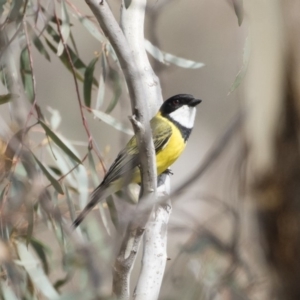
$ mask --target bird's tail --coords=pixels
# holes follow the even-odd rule
[[[101,184],[93,191],[91,195],[90,200],[86,206],[83,210],[78,216],[73,223],[73,227],[76,228],[83,220],[86,216],[95,206],[98,203],[113,193],[110,191],[109,187],[106,186]]]

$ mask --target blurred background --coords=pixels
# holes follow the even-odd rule
[[[241,132],[237,132],[234,139],[223,150],[222,154],[201,177],[179,194],[172,196],[173,211],[169,222],[167,267],[159,299],[268,299],[268,279],[260,251],[260,244],[255,226],[252,204],[243,197],[244,188],[240,180],[243,176],[243,141]],[[145,26],[145,37],[161,50],[179,57],[203,63],[204,67],[193,69],[161,64],[149,55],[154,70],[160,79],[164,99],[179,93],[187,93],[203,100],[198,108],[196,123],[185,152],[172,167],[172,191],[194,173],[205,160],[209,152],[232,121],[243,104],[243,80],[238,88],[234,87],[237,83],[237,75],[245,66],[245,48],[249,25],[245,19],[239,26],[233,3],[239,1],[195,0],[183,0],[161,1],[148,1]],[[88,136],[82,123],[73,76],[53,51],[47,48],[51,61],[47,60],[36,48],[32,47],[33,66],[36,83],[36,100],[50,127],[70,145],[80,159],[86,154]],[[63,240],[57,241],[57,226],[51,227],[37,207],[33,209],[37,215],[32,220],[33,224],[21,225],[21,229],[15,223],[17,218],[13,218],[7,227],[28,232],[28,226],[33,226],[31,236],[45,245],[50,282],[57,284],[56,289],[63,292],[75,292],[89,285],[88,275],[82,275],[78,270],[85,264],[76,257],[76,249],[70,257],[66,255],[68,247]],[[64,1],[69,13],[72,33],[80,59],[87,65],[102,52],[103,46],[88,31],[75,16],[76,12],[93,20],[92,13],[83,0]],[[130,136],[95,118],[92,113],[85,111],[88,126],[96,143],[104,165],[108,168]],[[128,118],[131,113],[130,103],[122,75],[119,71],[116,63],[110,59],[109,64],[114,71],[107,71],[103,103],[97,107],[104,112],[110,105],[118,89],[120,93],[114,109],[110,114],[126,128],[132,128]],[[77,215],[88,194],[103,179],[103,169],[97,156],[93,155],[97,174],[92,172],[86,161],[84,175],[85,189],[82,193],[69,189],[70,196],[56,195],[54,202],[66,219],[70,220],[66,196],[74,200]],[[98,262],[109,279],[103,280],[106,291],[110,289],[109,253],[115,243],[107,232],[105,222],[99,220],[99,210],[91,221],[94,232],[88,236],[101,249],[100,254],[107,267]],[[48,143],[40,127],[31,131],[29,144],[39,160],[53,167],[50,150],[40,151],[39,147]],[[7,141],[15,131],[13,106],[5,104],[0,106],[2,122],[6,127],[2,131],[2,138]],[[26,42],[24,35],[18,40],[9,45],[16,57]],[[119,19],[120,1],[109,1],[113,12]],[[22,97],[16,105],[28,113],[30,106]],[[96,106],[98,89],[93,87],[91,97],[91,108]],[[134,270],[131,284],[133,289],[138,278],[139,264],[137,263]],[[29,2],[42,5],[51,12],[53,8],[51,1]],[[94,73],[97,81],[103,69],[101,64],[97,62]],[[109,219],[106,204],[100,212],[108,219],[108,227],[114,227]],[[51,172],[55,178],[55,169],[60,167],[63,175],[68,168],[58,164]],[[61,3],[56,2],[57,15],[62,18]],[[79,92],[83,95],[83,85],[79,81]],[[23,294],[21,286],[15,293],[19,296]],[[117,209],[123,206],[115,199]],[[37,19],[37,27],[41,27],[42,21]],[[6,87],[3,83],[1,94],[5,93]],[[27,241],[35,250],[40,248]],[[41,260],[40,254],[34,254],[35,258]],[[44,177],[43,186],[48,181]],[[4,256],[3,261],[11,261]],[[8,247],[4,238],[4,247]],[[76,176],[71,181],[79,180]],[[70,39],[67,43],[72,47]],[[4,7],[8,9],[9,2]]]

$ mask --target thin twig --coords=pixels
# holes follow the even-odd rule
[[[59,178],[58,177],[57,181],[61,181],[62,180],[76,169],[80,164],[78,163],[66,173]],[[81,160],[81,164],[85,161],[88,156],[88,154],[86,154]],[[52,186],[52,184],[49,184],[49,185],[44,188],[48,188]]]
[[[82,122],[87,134],[89,142],[89,148],[94,150],[101,164],[104,171],[104,173],[106,169],[105,167],[102,159],[100,153],[99,154],[97,150],[93,145],[93,138],[90,131],[86,118],[83,111],[84,106],[81,99],[78,82],[76,77],[76,73],[74,64],[71,57],[70,52],[62,35],[60,25],[59,19],[58,19],[55,8],[54,9],[54,13],[56,21],[58,32],[63,45],[64,49],[66,52],[70,66],[71,68],[74,81],[76,93],[80,111]]]
[[[92,150],[92,136],[89,129],[83,110],[83,106],[80,94],[78,82],[76,77],[76,73],[74,64],[71,57],[69,50],[63,37],[61,32],[60,23],[55,10],[54,9],[54,14],[56,21],[57,29],[62,43],[67,55],[68,59],[68,61],[72,70],[72,73],[74,81],[77,98],[79,105],[82,122],[86,131],[88,138],[89,142],[89,146]]]

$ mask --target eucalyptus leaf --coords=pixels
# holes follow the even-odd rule
[[[146,40],[145,41],[145,48],[149,54],[151,54],[154,58],[162,63],[167,65],[171,63],[180,67],[184,68],[195,69],[200,68],[204,66],[204,64],[200,62],[197,62],[179,57],[176,56],[172,54],[162,51],[157,47],[153,45],[150,41]]]
[[[59,57],[61,61],[65,66],[67,69],[68,70],[72,73],[72,69],[69,62],[68,58],[65,52],[62,52],[64,53],[60,56]],[[56,53],[56,49],[48,39],[46,37],[46,42],[50,49],[55,53]],[[82,82],[83,82],[83,77],[80,73],[75,70],[75,75],[78,80]]]
[[[133,0],[124,0],[125,8],[128,9],[132,1]]]
[[[19,95],[11,93],[6,94],[0,95],[0,105],[10,102],[11,100],[19,98]]]
[[[81,22],[84,27],[88,30],[90,34],[96,38],[96,39],[102,43],[103,43],[108,40],[106,38],[100,31],[99,28],[96,24],[96,23],[92,21],[87,17],[81,15],[79,16],[78,17],[79,21]]]
[[[29,200],[28,202],[29,199],[28,199],[25,204],[27,217],[28,225],[26,235],[26,245],[28,246],[29,243],[31,239],[33,233],[34,225],[34,209],[32,204]]]
[[[123,132],[129,135],[133,135],[133,131],[131,129],[127,128],[113,117],[101,111],[92,109],[93,115],[107,124],[113,127],[119,131]]]
[[[110,75],[111,79],[113,82],[113,90],[114,94],[107,109],[106,108],[106,113],[109,113],[113,111],[119,100],[122,92],[122,86],[120,78],[119,73],[113,69],[110,69]]]
[[[99,179],[97,173],[95,161],[94,161],[91,150],[89,150],[88,155],[89,166],[92,179],[93,182],[96,187],[99,183]]]
[[[50,273],[49,272],[49,266],[47,258],[47,254],[48,254],[51,252],[49,248],[46,246],[40,241],[36,239],[32,238],[29,240],[30,244],[33,248],[38,256],[41,260],[43,265],[43,269],[46,274]]]
[[[62,188],[60,184],[49,172],[37,158],[32,152],[32,154],[35,160],[39,166],[41,170],[47,178],[51,183],[56,191],[61,194],[63,195],[64,193]]]
[[[40,125],[42,126],[46,133],[60,149],[64,151],[68,156],[78,163],[81,164],[81,160],[70,150],[56,134],[47,126],[44,122],[40,121]]]
[[[86,67],[87,67],[77,54],[67,45],[66,45],[75,69],[81,72],[85,72]],[[56,31],[49,24],[46,28],[46,29],[48,33],[53,39],[56,43],[59,43],[60,39],[60,37]],[[68,56],[65,50],[63,52],[59,57],[61,61],[66,67],[70,72],[72,72],[72,68],[71,68]],[[56,54],[56,49],[54,45],[45,37],[46,42],[50,49]],[[83,77],[80,73],[76,72],[75,73],[76,77],[81,81],[83,81]],[[96,79],[94,77],[93,79],[93,84],[98,87],[98,83]]]
[[[72,223],[76,218],[76,212],[73,201],[72,200],[69,194],[69,191],[67,187],[65,189],[66,193],[66,197],[68,206],[71,219]]]
[[[243,62],[242,66],[240,70],[237,74],[233,83],[228,93],[228,95],[232,93],[235,89],[237,89],[243,80],[247,71],[248,65],[250,59],[251,49],[250,40],[248,36],[245,41],[244,49],[243,54]]]
[[[2,295],[4,298],[2,299],[9,300],[19,300],[19,299],[15,294],[10,285],[2,280],[0,282]]]
[[[31,37],[32,37],[33,43],[36,48],[39,52],[41,54],[49,61],[50,61],[50,56],[42,42],[38,35],[37,36],[34,30],[29,22],[26,23],[28,30],[28,31]]]
[[[104,101],[105,91],[105,83],[106,77],[107,63],[105,54],[103,52],[101,59],[102,64],[99,81],[99,87],[98,89],[96,102],[95,109],[98,110],[102,105]]]
[[[95,66],[99,59],[99,57],[95,57],[95,58],[91,60],[91,61],[87,67],[84,74],[84,82],[83,86],[84,94],[84,100],[85,104],[87,107],[91,107],[91,96],[92,92],[93,78],[94,74]]]
[[[59,295],[53,286],[50,280],[45,273],[39,262],[35,258],[33,254],[30,251],[24,244],[20,242],[16,242],[17,251],[22,265],[28,274],[37,289],[39,289],[40,293],[44,295],[48,299],[58,299]]]
[[[3,6],[6,4],[7,0],[0,0],[0,14],[1,16],[4,10]]]
[[[66,5],[64,0],[62,0],[61,3],[61,14],[62,18],[61,31],[62,39],[60,39],[57,49],[57,55],[59,56],[63,53],[64,49],[64,47],[63,43],[67,44],[67,41],[69,37],[70,33],[70,24],[69,15],[67,10]]]
[[[20,72],[25,92],[30,102],[33,102],[34,98],[33,76],[33,75],[31,71],[30,64],[29,52],[26,46],[22,51],[20,57]]]
[[[233,2],[233,4],[236,16],[237,16],[238,22],[238,24],[240,27],[243,21],[244,15],[243,0],[232,0]]]

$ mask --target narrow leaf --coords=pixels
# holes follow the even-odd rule
[[[150,41],[146,40],[145,41],[145,48],[148,52],[150,54],[156,59],[162,63],[168,65],[168,63],[171,63],[180,67],[185,68],[195,69],[203,67],[204,65],[203,63],[190,60],[178,57],[160,50],[159,48],[153,45]]]
[[[232,0],[233,2],[233,4],[236,16],[237,16],[238,22],[238,24],[240,27],[243,21],[244,15],[243,0]]]
[[[68,156],[78,163],[81,164],[81,160],[70,150],[56,134],[47,126],[44,122],[40,121],[40,125],[42,126],[46,133],[60,149],[64,151]]]
[[[237,89],[243,80],[247,71],[248,65],[250,58],[251,48],[250,43],[250,39],[247,37],[245,41],[245,44],[243,54],[243,62],[242,66],[240,70],[237,74],[233,83],[228,93],[228,95],[232,93],[235,89]]]
[[[11,100],[19,98],[19,95],[11,93],[6,94],[0,95],[0,105],[7,103]]]
[[[64,51],[63,54],[60,56],[59,57],[64,66],[72,73],[72,69],[69,63],[67,55],[66,55]],[[55,53],[56,53],[56,49],[55,48],[47,38],[45,38],[47,44],[51,50]],[[82,82],[83,82],[83,77],[80,73],[75,70],[75,75],[78,80]]]
[[[58,299],[59,295],[53,286],[48,277],[47,277],[40,264],[35,258],[33,255],[23,243],[17,242],[16,243],[16,244],[21,263],[22,265],[29,275],[35,286],[47,299]]]
[[[49,271],[49,266],[47,258],[46,252],[49,253],[50,251],[50,249],[43,244],[43,243],[36,239],[32,238],[31,238],[29,242],[42,262],[44,271],[47,275]]]
[[[34,209],[32,203],[29,201],[25,201],[27,202],[25,206],[26,208],[27,217],[28,225],[26,235],[26,245],[28,246],[29,243],[32,237],[34,226]]]
[[[105,83],[106,77],[107,63],[105,54],[103,53],[101,58],[102,66],[100,74],[99,85],[96,102],[95,109],[98,110],[102,105],[104,100],[105,92]]]
[[[132,1],[133,0],[124,0],[125,8],[128,9]]]
[[[71,59],[76,70],[81,71],[79,72],[84,72],[86,68],[86,66],[76,53],[67,45],[66,45],[68,50],[70,54]],[[59,57],[61,61],[66,67],[72,73],[72,69],[69,62],[68,56],[65,50],[63,52]],[[60,40],[60,37],[53,28],[49,25],[45,28],[49,34],[57,44]],[[56,54],[56,49],[50,41],[46,38],[45,37],[46,42],[51,50]],[[77,78],[81,81],[83,81],[83,77],[80,73],[76,72],[75,74]],[[93,84],[98,87],[98,83],[96,79],[94,77],[93,79]]]
[[[111,218],[112,222],[114,225],[117,230],[119,227],[119,223],[118,212],[115,205],[114,200],[112,196],[109,196],[106,200],[109,211]]]
[[[22,51],[20,57],[20,72],[25,92],[30,102],[33,102],[34,95],[33,82],[32,75],[33,77],[33,75],[30,68],[30,64],[29,53],[27,47],[25,47]]]
[[[4,10],[3,6],[6,4],[7,0],[0,0],[0,14],[1,16]]]
[[[1,280],[0,284],[1,286],[1,290],[3,298],[3,299],[8,300],[19,300],[19,299],[15,294],[13,290],[10,285],[7,285],[9,284],[3,281],[5,280]]]
[[[106,40],[105,36],[101,34],[101,33],[98,26],[92,21],[88,18],[81,15],[78,18],[79,20],[82,24],[89,32],[92,36],[93,36],[99,41],[102,43],[104,43]]]
[[[118,122],[115,118],[101,111],[91,109],[94,115],[94,116],[111,126],[120,131],[125,133],[129,135],[133,135],[133,131],[130,129],[125,127],[122,123]]]
[[[94,161],[91,150],[89,150],[88,155],[89,166],[92,179],[93,182],[96,187],[99,183],[99,179],[97,173],[95,161]]]
[[[110,102],[109,106],[106,110],[106,113],[109,113],[113,111],[119,100],[122,92],[122,87],[120,77],[118,72],[113,69],[110,69],[110,76],[113,82],[113,88],[114,94],[112,99]]]
[[[41,170],[47,178],[51,183],[57,192],[63,195],[64,193],[60,184],[49,172],[37,158],[32,152],[32,154],[35,160],[39,166]]]
[[[68,188],[67,187],[65,188],[67,201],[68,206],[71,219],[72,223],[74,221],[76,217],[76,213],[75,209],[74,204],[69,194]]]
[[[36,36],[36,34],[29,22],[27,22],[27,25],[28,31],[31,37],[32,37],[33,43],[36,48],[40,53],[41,54],[49,61],[50,61],[50,56],[43,44],[41,40],[37,34]]]
[[[66,44],[70,34],[70,22],[68,12],[64,0],[62,0],[61,5],[61,11],[62,21],[61,30],[62,40],[61,39],[58,45],[57,51],[57,55],[59,56],[63,53],[64,49],[63,41]]]
[[[91,96],[92,92],[93,78],[94,74],[95,66],[99,59],[99,57],[95,57],[95,58],[91,60],[85,71],[84,78],[84,83],[83,87],[84,91],[84,100],[85,104],[87,107],[91,107]]]

